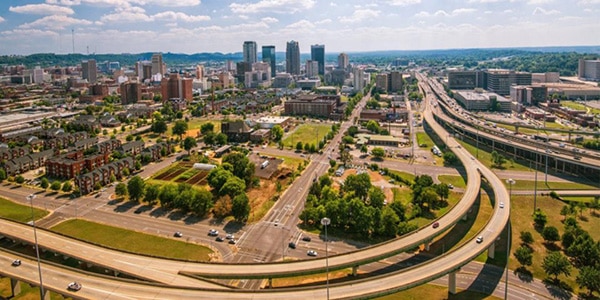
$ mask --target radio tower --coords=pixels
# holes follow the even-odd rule
[[[75,48],[74,33],[74,29],[72,29],[72,53],[75,54]]]

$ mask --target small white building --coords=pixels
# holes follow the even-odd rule
[[[265,116],[267,117],[262,117],[255,121],[260,127],[261,128],[266,129],[270,129],[274,127],[275,125],[279,125],[283,128],[286,128],[289,124],[291,120],[291,118],[290,117],[270,116]]]

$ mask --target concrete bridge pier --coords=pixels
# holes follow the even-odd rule
[[[44,289],[44,291],[43,300],[52,300],[51,297],[50,291],[48,289]]]
[[[488,257],[492,259],[494,259],[495,251],[495,242],[494,242],[489,246],[488,251]]]
[[[115,270],[114,272],[113,272],[115,277],[118,277],[120,273],[120,272]]]
[[[448,279],[448,292],[453,295],[456,294],[456,273],[459,271],[455,271],[448,274],[449,278]]]
[[[357,276],[357,274],[359,266],[357,265],[358,266],[353,266],[352,269],[352,276]]]
[[[430,249],[431,241],[427,241],[424,243],[425,251],[429,251]]]
[[[468,215],[469,214],[465,213],[462,218],[463,221],[467,221],[468,217]]]
[[[273,288],[272,278],[270,277],[269,276],[268,281],[267,287],[269,288]]]
[[[21,290],[20,281],[16,279],[10,278],[10,284],[12,293],[11,297],[15,297],[21,293]]]

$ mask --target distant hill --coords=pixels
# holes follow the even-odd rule
[[[426,50],[400,50],[357,52],[346,52],[350,57],[350,61],[356,63],[365,63],[386,64],[398,58],[419,62],[460,64],[468,66],[479,62],[501,57],[527,56],[539,54],[556,53],[570,53],[576,56],[598,57],[600,53],[600,46],[566,46],[562,47],[547,47],[464,49]],[[105,61],[118,62],[123,66],[131,66],[140,60],[150,60],[153,52],[134,54],[127,53],[117,54],[65,54],[41,53],[24,56],[18,55],[8,55],[0,56],[0,64],[9,65],[24,65],[29,68],[39,65],[43,67],[58,66],[70,66],[79,65],[82,60],[95,59],[99,64]],[[204,53],[188,54],[165,52],[162,59],[170,66],[181,66],[201,63],[220,62],[231,60],[236,62],[242,60],[242,53]],[[326,54],[326,61],[336,63],[339,52],[331,52]],[[282,63],[285,59],[285,52],[276,52],[277,61]],[[301,62],[310,59],[310,54],[301,54]]]

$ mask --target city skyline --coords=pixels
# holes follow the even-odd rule
[[[273,45],[278,49],[285,49],[287,40],[299,41],[300,53],[309,53],[311,44],[324,44],[329,52],[352,52],[386,50],[419,50],[465,48],[567,46],[600,45],[600,37],[589,33],[599,31],[600,0],[559,1],[555,0],[475,0],[453,1],[401,0],[379,0],[365,4],[360,1],[282,0],[244,1],[240,0],[218,1],[184,0],[177,1],[161,0],[12,0],[0,2],[0,55],[43,53],[119,53],[164,52],[187,53],[212,52],[230,53],[241,52],[243,41],[256,41],[257,46]]]

